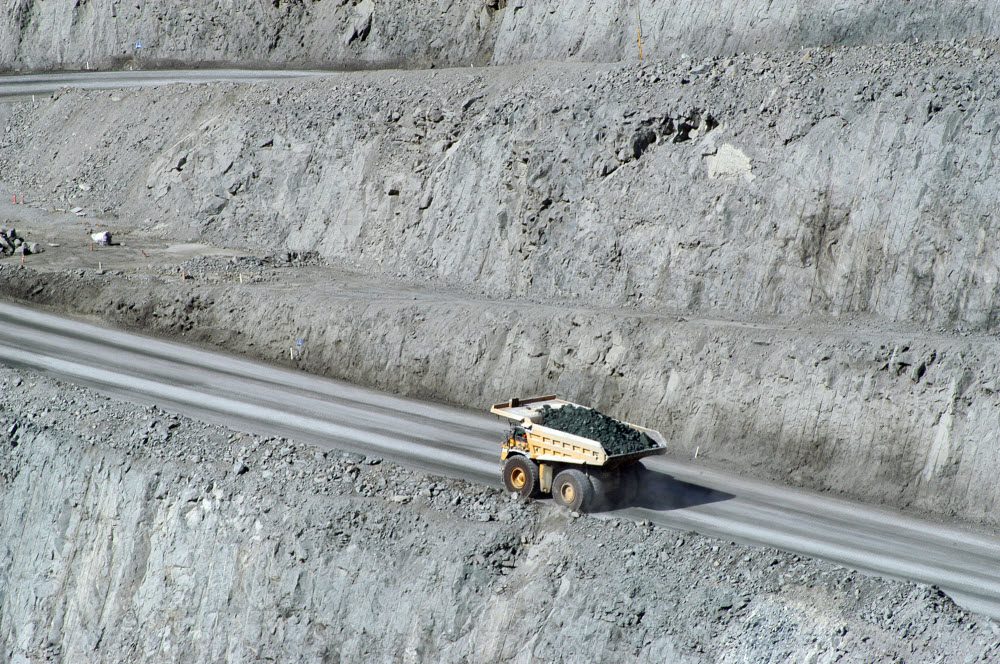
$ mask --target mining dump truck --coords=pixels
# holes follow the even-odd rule
[[[557,503],[571,510],[584,512],[633,500],[637,492],[641,458],[665,453],[666,442],[659,432],[605,416],[589,408],[551,396],[512,400],[492,406],[491,413],[511,420],[511,427],[503,442],[500,457],[503,484],[508,491],[529,498],[550,494]]]

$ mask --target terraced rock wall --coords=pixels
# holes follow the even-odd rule
[[[1000,411],[1000,344],[984,337],[957,339],[947,335],[751,325],[537,306],[528,310],[492,303],[395,293],[370,287],[357,290],[315,285],[309,278],[289,274],[283,278],[298,283],[291,298],[288,286],[238,286],[232,274],[220,285],[76,272],[61,275],[7,267],[0,270],[7,296],[142,331],[207,344],[275,362],[288,362],[288,340],[303,336],[309,342],[293,366],[393,392],[445,401],[479,409],[510,395],[557,393],[664,432],[671,454],[691,456],[746,473],[942,517],[998,524],[995,470],[1000,464],[994,437]]]
[[[594,305],[742,318],[825,316],[917,324],[933,330],[990,331],[997,327],[1000,252],[995,211],[1000,202],[992,180],[998,96],[993,49],[977,46],[809,51],[794,61],[744,57],[691,66],[550,66],[416,73],[386,72],[337,75],[318,81],[251,86],[171,87],[156,92],[64,93],[55,98],[0,111],[9,130],[0,139],[4,180],[41,204],[112,211],[134,223],[154,221],[178,235],[252,249],[316,250],[327,259],[367,271],[500,298],[571,299]]]
[[[786,50],[825,45],[883,44],[916,40],[953,40],[1000,36],[996,4],[989,2],[898,1],[817,3],[800,0],[728,0],[708,5],[674,0],[636,3],[631,0],[534,0],[446,0],[416,3],[399,0],[298,0],[274,2],[208,0],[196,3],[176,1],[127,3],[116,0],[94,0],[72,3],[37,0],[5,0],[0,17],[0,69],[49,69],[121,66],[142,67],[207,63],[237,63],[276,66],[318,66],[347,68],[461,66],[552,60],[613,62],[638,59],[637,39],[641,23],[645,57],[668,59]]]
[[[669,431],[674,450],[708,453],[728,465],[865,499],[994,522],[995,421],[999,261],[994,143],[998,111],[995,42],[805,50],[795,57],[738,56],[672,66],[551,64],[474,70],[350,73],[315,80],[263,85],[179,86],[153,91],[69,92],[1,108],[0,163],[7,184],[43,208],[84,207],[113,226],[258,252],[315,251],[331,265],[352,268],[372,281],[397,284],[390,302],[427,297],[402,310],[385,310],[365,292],[338,300],[336,280],[315,290],[316,312],[290,315],[317,340],[309,368],[361,383],[479,408],[511,394],[554,392]],[[228,332],[313,298],[298,290],[254,303],[237,302],[184,330],[261,356],[288,348],[233,339]],[[110,294],[103,314],[89,300],[60,305],[114,318],[121,314]],[[158,322],[127,312],[126,322],[171,330],[169,315]],[[40,301],[53,297],[32,287],[18,296]],[[266,338],[296,334],[281,322]]]

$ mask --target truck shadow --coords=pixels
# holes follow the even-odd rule
[[[595,512],[605,512],[636,507],[657,511],[668,511],[728,500],[734,498],[733,494],[679,480],[668,474],[642,467],[639,473],[638,489],[634,497],[613,496],[596,506]]]

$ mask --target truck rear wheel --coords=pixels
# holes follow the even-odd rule
[[[630,507],[634,505],[639,493],[641,472],[645,469],[640,463],[634,463],[620,469],[619,482],[617,493],[617,498],[621,502],[623,507]]]
[[[539,490],[539,473],[538,466],[531,460],[521,455],[512,455],[505,462],[502,469],[502,477],[505,489],[511,493],[516,493],[525,498],[537,497]]]
[[[577,469],[567,469],[557,474],[552,485],[552,496],[557,503],[573,511],[587,512],[594,503],[594,488],[587,475]]]
[[[590,511],[599,511],[615,509],[618,505],[617,494],[617,490],[619,482],[617,473],[613,472],[602,472],[598,471],[588,476],[594,488],[594,501]]]

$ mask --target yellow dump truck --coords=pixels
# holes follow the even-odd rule
[[[507,490],[527,498],[550,494],[557,503],[575,511],[585,511],[629,501],[634,498],[638,483],[639,459],[665,453],[666,442],[659,432],[629,423],[612,420],[616,425],[627,427],[643,435],[644,448],[626,453],[609,453],[606,443],[545,425],[546,413],[551,420],[556,409],[567,407],[587,408],[552,396],[515,399],[492,406],[491,413],[511,420],[511,427],[503,442],[500,458],[503,484]]]

